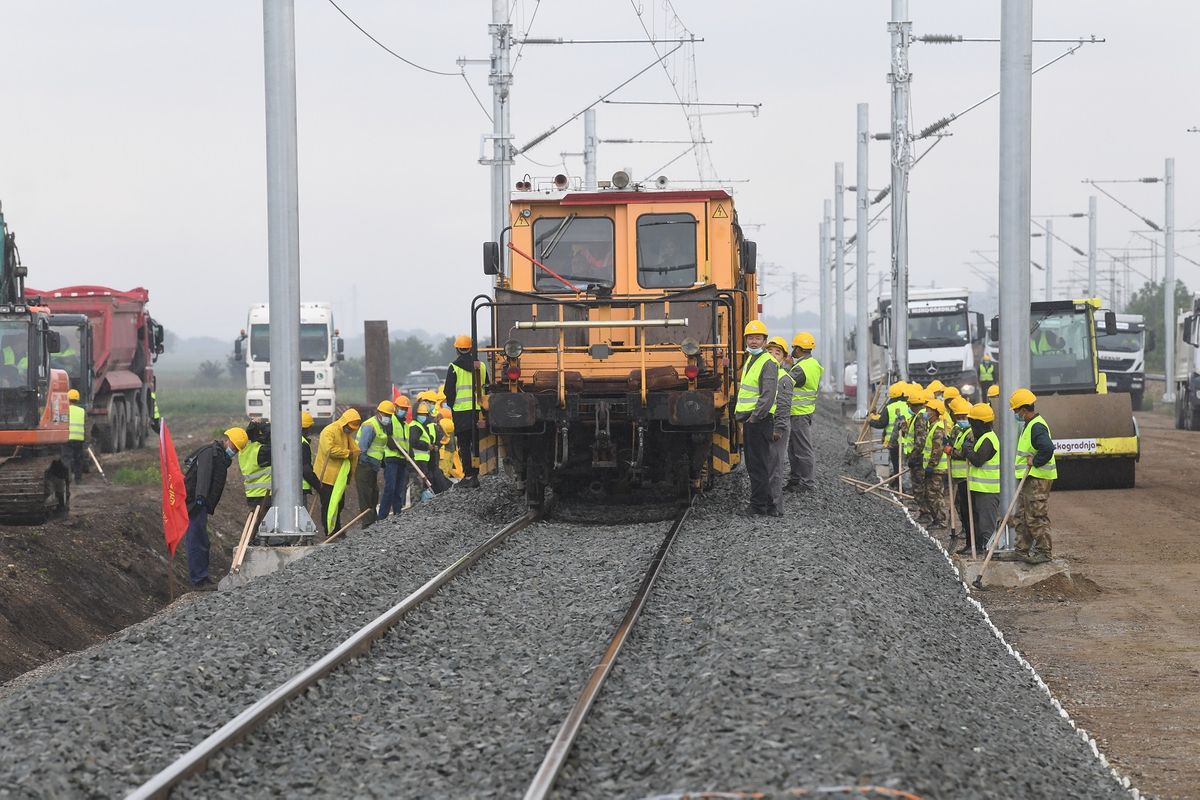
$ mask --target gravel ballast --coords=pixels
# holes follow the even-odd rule
[[[555,797],[675,797],[686,791],[762,791],[768,796],[832,785],[879,785],[929,798],[1128,798],[1028,671],[992,632],[938,548],[883,500],[864,498],[836,479],[839,472],[869,468],[847,461],[847,436],[838,419],[821,411],[816,428],[818,490],[788,497],[785,519],[740,516],[747,493],[743,471],[727,477],[693,510],[558,782]],[[283,796],[520,797],[622,615],[669,522],[639,523],[623,508],[619,523],[600,527],[553,520],[523,530],[403,621],[368,654],[319,684],[181,788],[184,797]],[[497,478],[476,492],[451,492],[394,523],[384,523],[242,589],[171,610],[0,700],[0,796],[121,796],[523,510]]]

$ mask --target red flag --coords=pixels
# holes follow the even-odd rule
[[[185,535],[189,523],[184,479],[165,419],[161,423],[160,446],[160,463],[162,478],[162,511],[165,541],[169,552],[173,556],[179,542]]]

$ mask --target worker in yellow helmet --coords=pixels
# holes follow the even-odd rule
[[[791,415],[793,404],[794,382],[791,374],[788,369],[789,363],[787,342],[781,336],[774,336],[769,339],[766,345],[767,352],[778,364],[776,399],[776,409],[773,416],[772,445],[770,463],[770,482],[772,513],[783,514],[784,471],[787,464],[788,447],[790,439]]]
[[[746,512],[750,515],[781,516],[771,502],[770,485],[770,462],[773,439],[779,364],[765,349],[768,332],[766,325],[760,320],[750,320],[743,330],[745,353],[735,405],[735,418],[742,426],[742,442],[750,485],[750,500]]]
[[[904,394],[908,384],[902,381],[895,381],[888,387],[888,399],[881,413],[872,415],[869,422],[870,427],[883,431],[883,446],[888,450],[893,476],[898,472],[900,463],[899,442],[900,423],[912,415]]]
[[[311,442],[309,438],[314,425],[314,419],[309,411],[301,409],[301,461],[302,491],[306,499],[306,507],[308,495],[321,483],[313,471]]]
[[[945,451],[946,429],[941,418],[945,410],[943,401],[937,397],[927,398],[924,413],[926,421],[924,440],[918,442],[921,454],[920,468],[923,472],[922,490],[918,498],[921,511],[918,522],[926,525],[931,530],[945,529],[946,515],[944,483],[949,464],[948,457]]]
[[[989,396],[988,393],[992,386],[996,384],[997,380],[996,371],[997,365],[990,353],[985,352],[982,357],[977,370],[978,381],[980,390],[983,396]]]
[[[919,516],[922,510],[920,503],[924,480],[924,468],[922,462],[922,452],[928,428],[928,418],[925,413],[925,406],[928,399],[926,391],[914,383],[909,386],[906,395],[912,415],[907,421],[903,429],[901,444],[902,452],[907,469],[913,499],[909,501],[910,509]]]
[[[80,401],[81,396],[77,389],[72,388],[68,391],[69,409],[69,429],[68,442],[66,448],[67,462],[76,483],[81,482],[85,459],[86,417],[86,411]]]
[[[467,335],[460,335],[455,340],[456,357],[447,370],[443,391],[444,397],[451,407],[452,418],[457,435],[457,447],[462,464],[464,478],[456,484],[457,488],[479,488],[478,468],[475,463],[475,457],[478,453],[477,436],[477,423],[484,405],[487,383],[487,367],[475,357],[473,339]]]
[[[1048,423],[1035,409],[1036,397],[1028,388],[1018,388],[1009,398],[1010,408],[1022,426],[1018,439],[1015,462],[1015,477],[1019,480],[1026,477],[1020,493],[1016,529],[1016,555],[1029,563],[1043,563],[1053,558],[1048,511],[1048,499],[1053,482],[1057,476],[1054,444]]]
[[[811,332],[800,332],[793,338],[791,355],[793,360],[789,370],[795,386],[792,400],[788,455],[790,474],[787,486],[791,490],[808,491],[815,489],[815,454],[812,430],[819,386],[824,368],[813,355],[815,340]]]
[[[405,454],[410,453],[408,413],[410,402],[405,395],[397,393],[393,404],[395,413],[392,417],[385,442],[383,458],[384,466],[384,487],[379,501],[378,518],[383,519],[392,514],[399,514],[406,505],[409,477],[407,460]]]
[[[199,448],[185,459],[183,465],[185,494],[189,520],[184,539],[190,582],[195,590],[211,590],[217,588],[209,574],[210,541],[207,529],[208,518],[216,509],[224,492],[228,469],[237,453],[249,441],[245,430],[236,426],[225,431],[223,440],[215,440]]]
[[[376,413],[363,422],[358,432],[357,442],[360,453],[355,481],[359,502],[359,508],[367,511],[361,526],[367,529],[378,517],[379,495],[379,478],[384,472],[384,461],[389,449],[398,452],[398,447],[393,444],[395,433],[393,422],[396,410],[394,403],[388,399],[377,404]]]
[[[986,390],[986,396],[990,399],[994,398],[998,398],[1000,393],[1000,389],[998,384],[994,384]]]
[[[321,482],[318,489],[322,502],[322,523],[327,536],[340,528],[340,516],[344,503],[344,491],[353,475],[360,452],[355,435],[362,425],[361,416],[356,409],[350,408],[331,424],[326,426],[320,434],[314,465],[314,472]]]
[[[974,447],[974,437],[968,416],[972,404],[961,397],[954,397],[950,402],[950,411],[954,422],[947,441],[950,459],[950,477],[953,482],[954,496],[950,499],[954,504],[960,529],[951,529],[951,543],[960,536],[965,540],[969,535],[968,481],[970,465],[966,454]],[[966,541],[965,551],[970,552],[970,542]]]
[[[993,428],[995,414],[991,406],[984,401],[971,406],[968,416],[975,444],[965,452],[969,463],[968,482],[974,519],[974,541],[969,539],[960,554],[986,552],[990,538],[996,530],[999,516],[999,505],[1001,476],[1000,447],[999,439]]]

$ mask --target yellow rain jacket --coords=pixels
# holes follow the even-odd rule
[[[349,460],[352,475],[360,452],[356,442],[356,433],[361,424],[361,418],[358,411],[352,408],[346,411],[334,422],[323,429],[320,435],[314,466],[314,472],[323,484],[335,485],[343,463]],[[352,425],[352,432],[347,433],[342,430],[348,425]]]

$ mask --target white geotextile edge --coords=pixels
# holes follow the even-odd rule
[[[962,586],[970,603],[976,607],[993,634],[1005,647],[1015,660],[1031,674],[1039,687],[1045,692],[1051,704],[1079,735],[1082,740],[1089,746],[1095,758],[1107,769],[1118,784],[1129,791],[1134,800],[1142,800],[1143,796],[1137,788],[1133,786],[1129,777],[1121,774],[1116,768],[1112,766],[1091,735],[1076,723],[1032,665],[1018,650],[1008,643],[1000,629],[992,621],[986,610],[973,594],[970,586],[963,580],[962,576],[949,553],[938,538],[932,535],[914,519],[906,505],[902,503],[896,503],[910,523],[915,528],[940,551]]]

